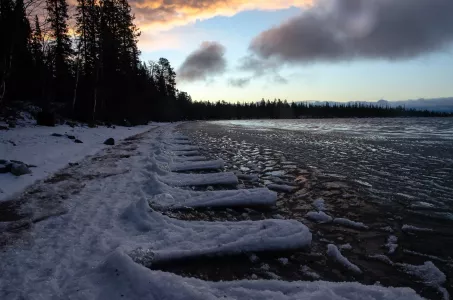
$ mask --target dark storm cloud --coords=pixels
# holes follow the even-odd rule
[[[250,83],[251,79],[252,78],[238,78],[232,79],[234,78],[228,80],[229,85],[230,85],[234,87],[242,88],[246,86]]]
[[[300,15],[278,26],[264,32],[255,37],[249,47],[258,57],[266,59],[275,58],[285,62],[304,62],[342,60],[361,58],[405,59],[444,49],[453,41],[453,0],[320,0],[313,7],[306,10]]]
[[[181,66],[178,73],[180,80],[190,81],[205,80],[209,76],[220,74],[224,72],[226,67],[226,61],[224,57],[225,51],[225,47],[216,42],[203,42],[200,47],[200,48],[191,53],[185,60]]]

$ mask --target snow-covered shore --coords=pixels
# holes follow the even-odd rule
[[[27,164],[36,166],[31,169],[32,173],[17,177],[12,174],[0,174],[0,201],[9,199],[22,190],[36,181],[43,179],[71,163],[77,162],[87,156],[93,154],[107,146],[103,144],[106,139],[113,138],[117,141],[146,131],[160,124],[153,123],[149,125],[133,127],[123,127],[119,126],[115,128],[102,127],[90,128],[86,126],[78,126],[73,128],[67,125],[62,125],[54,127],[33,126],[28,124],[24,126],[4,131],[0,131],[0,159],[21,161]],[[84,143],[75,143],[75,138],[83,142]],[[54,136],[51,134],[62,135],[60,136]],[[67,138],[69,136],[74,138],[74,139]]]
[[[150,131],[132,140],[107,149],[102,143],[108,137],[120,138],[122,129],[114,132],[88,129],[71,132],[84,142],[82,150],[73,141],[63,137],[51,137],[62,141],[61,145],[50,140],[49,134],[60,131],[64,133],[65,128],[52,128],[51,132],[21,133],[18,155],[4,158],[18,159],[37,166],[35,180],[46,177],[71,161],[80,160],[79,165],[65,169],[65,180],[69,184],[39,182],[36,187],[58,195],[59,205],[65,206],[65,213],[45,219],[32,225],[25,234],[19,235],[0,251],[0,299],[8,299],[226,299],[422,299],[410,288],[388,288],[376,285],[369,286],[358,283],[301,282],[287,282],[275,280],[248,280],[214,283],[153,270],[153,265],[160,262],[194,257],[231,255],[266,251],[299,249],[310,247],[312,235],[308,227],[298,221],[273,219],[255,221],[227,222],[181,221],[164,216],[158,209],[175,208],[189,206],[202,206],[273,205],[276,199],[274,192],[263,189],[246,192],[239,190],[203,192],[179,188],[185,185],[218,183],[235,185],[237,177],[229,173],[180,174],[171,171],[175,165],[192,161],[195,148],[184,146],[190,142],[175,131],[175,125],[167,124],[159,126],[124,130],[123,138],[131,134]],[[84,178],[83,185],[72,188],[70,183],[78,181]],[[34,195],[28,195],[27,201],[35,203]],[[16,193],[26,185],[16,185]],[[95,154],[90,158],[79,160],[89,154]],[[214,164],[205,164],[210,170]],[[221,167],[222,162],[216,162],[216,166]]]

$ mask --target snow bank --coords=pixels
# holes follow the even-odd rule
[[[408,288],[387,288],[375,285],[367,286],[357,283],[307,282],[287,282],[272,280],[256,280],[250,281],[246,280],[229,282],[209,282],[191,278],[185,278],[169,273],[158,271],[153,271],[133,262],[128,256],[118,251],[114,251],[100,267],[81,278],[77,285],[68,284],[65,296],[71,299],[128,299],[159,300],[163,299],[182,300],[191,300],[208,299],[212,300],[229,299],[266,300],[292,300],[297,299],[312,300],[319,299],[342,300],[348,299],[353,300],[417,300],[422,299],[412,290]]]
[[[183,186],[192,186],[215,185],[234,185],[238,184],[238,178],[231,172],[223,172],[219,173],[199,174],[180,174],[170,173],[164,176],[159,176],[159,180],[169,185],[182,187]]]
[[[321,211],[319,212],[308,212],[306,215],[307,218],[313,221],[320,223],[325,223],[330,222],[332,221],[332,217],[328,215]]]
[[[252,252],[286,250],[306,248],[310,246],[312,236],[308,228],[300,222],[293,220],[273,220],[230,222],[191,222],[172,219],[152,210],[145,200],[140,200],[129,207],[122,217],[142,233],[131,238],[134,242],[128,246],[135,260],[146,265],[202,256],[219,256],[240,254],[246,252]],[[154,243],[150,237],[157,232],[166,233],[165,243]],[[151,236],[146,233],[151,232]]]
[[[333,221],[334,223],[348,227],[350,227],[360,229],[368,229],[369,227],[365,225],[365,224],[361,222],[357,222],[344,218],[335,218]]]
[[[88,155],[92,155],[101,149],[109,146],[102,144],[109,137],[119,140],[147,131],[158,124],[153,125],[141,126],[128,128],[119,126],[114,129],[105,127],[90,128],[86,127],[72,127],[65,125],[50,127],[34,126],[20,127],[1,132],[0,137],[0,159],[13,160],[22,161],[27,164],[35,165],[30,174],[17,177],[9,173],[5,174],[0,174],[0,201],[9,199],[36,181],[43,179],[62,168],[68,165],[69,162],[76,162]],[[71,135],[84,143],[74,143],[74,140],[67,138],[65,134]],[[63,136],[52,136],[53,132]]]
[[[344,257],[336,246],[332,244],[328,245],[327,255],[331,257],[336,261],[341,264],[348,269],[356,273],[362,273],[362,272],[359,267],[352,263],[345,257]]]
[[[202,192],[204,193],[198,193],[191,197],[178,200],[173,197],[162,197],[161,195],[157,195],[150,199],[150,202],[161,208],[179,209],[189,207],[193,208],[208,207],[239,207],[262,206],[271,206],[275,205],[277,198],[277,194],[265,188],[257,188],[255,189],[225,190]]]
[[[219,160],[203,161],[192,161],[180,162],[174,163],[170,165],[170,170],[176,172],[186,171],[207,170],[216,170],[223,169],[224,167],[224,161],[220,159]]]

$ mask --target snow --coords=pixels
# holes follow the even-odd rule
[[[67,125],[63,125],[54,127],[32,126],[19,127],[0,132],[0,159],[13,160],[22,161],[27,164],[35,165],[37,167],[31,169],[33,173],[17,177],[9,173],[5,174],[0,174],[0,184],[2,192],[0,190],[0,201],[9,199],[26,188],[28,186],[39,180],[43,179],[60,169],[68,165],[69,162],[76,162],[88,155],[91,155],[104,148],[110,147],[103,144],[106,139],[112,137],[116,140],[120,140],[136,134],[142,133],[159,125],[155,124],[144,126],[140,126],[128,128],[119,126],[114,129],[105,127],[90,128],[86,127],[76,127],[72,128]],[[63,135],[72,135],[84,142],[78,145],[72,140]],[[50,136],[54,133],[61,134],[62,137]]]
[[[426,261],[423,265],[413,265],[401,263],[395,264],[399,267],[406,272],[421,279],[423,283],[429,286],[436,288],[442,295],[444,300],[449,300],[450,298],[448,291],[442,286],[446,281],[446,275],[442,271],[437,268],[435,264],[430,261]]]
[[[286,185],[272,184],[268,184],[267,187],[272,190],[279,192],[291,192],[295,190],[296,188],[297,187]]]
[[[319,211],[323,211],[326,210],[325,203],[324,199],[320,198],[321,199],[314,200],[312,205]]]
[[[396,236],[392,235],[388,237],[388,239],[386,244],[384,245],[388,248],[388,252],[389,254],[393,254],[396,250],[398,246],[398,243],[397,245],[398,238]]]
[[[365,225],[365,224],[361,222],[357,222],[344,218],[335,218],[333,221],[334,223],[348,227],[350,227],[360,229],[368,229],[369,227]]]
[[[310,247],[312,235],[305,225],[295,220],[274,220],[226,222],[183,221],[170,218],[152,209],[149,203],[154,199],[163,205],[187,202],[203,199],[202,192],[176,188],[179,182],[205,184],[213,177],[218,181],[237,182],[237,178],[231,173],[191,174],[174,174],[168,171],[168,164],[175,161],[174,151],[161,151],[174,141],[183,141],[177,145],[188,145],[182,136],[174,133],[175,123],[155,128],[144,134],[140,140],[134,140],[134,150],[126,144],[104,149],[91,158],[81,160],[78,166],[65,170],[70,178],[66,183],[55,184],[40,182],[34,187],[44,190],[49,199],[58,199],[57,203],[45,203],[64,207],[63,212],[30,224],[22,238],[13,243],[5,242],[0,253],[0,299],[145,299],[149,300],[172,299],[176,300],[213,299],[289,300],[294,299],[380,299],[422,299],[410,288],[389,288],[352,283],[308,282],[288,282],[273,280],[246,280],[227,282],[210,282],[150,269],[157,264],[206,255],[212,256],[287,250]],[[27,194],[28,209],[53,212],[54,208],[39,206],[41,194]],[[205,197],[214,201],[220,191],[213,191]],[[72,143],[66,150],[70,153],[77,153],[71,149],[80,145]],[[118,159],[119,154],[128,153],[127,158]]]
[[[205,170],[217,170],[222,169],[224,168],[224,164],[223,160],[219,159],[220,160],[204,161],[190,161],[174,163],[170,165],[170,170],[176,172],[186,171]]]
[[[303,274],[316,280],[321,278],[321,276],[310,268],[311,267],[305,266],[301,266],[301,271]]]
[[[171,173],[167,175],[163,176],[159,176],[159,180],[167,184],[180,187],[187,186],[192,186],[215,185],[234,185],[238,184],[238,178],[231,172],[222,172],[220,173],[198,174],[177,174]]]
[[[313,212],[308,212],[306,215],[307,218],[313,221],[315,221],[319,223],[327,223],[332,221],[332,217],[328,215],[321,211],[320,212],[316,212],[312,211]]]
[[[141,249],[133,251],[134,260],[139,261],[146,265],[174,260],[203,256],[211,256],[232,255],[247,252],[272,251],[308,248],[311,243],[311,234],[308,228],[300,222],[293,220],[273,220],[230,222],[191,222],[172,219],[154,211],[150,208],[146,200],[143,199],[131,205],[122,216],[124,220],[133,225],[142,234],[133,236],[135,249]],[[171,229],[171,233],[167,237],[165,243],[155,243],[147,232],[163,231]]]
[[[184,193],[192,196],[187,198],[183,195],[177,196],[176,200],[173,196],[166,194],[159,194],[150,199],[150,202],[157,207],[162,208],[179,209],[188,207],[192,208],[209,207],[240,207],[263,206],[271,206],[275,205],[277,198],[277,194],[265,188],[258,188],[254,189],[226,190],[215,191]]]
[[[356,273],[362,273],[362,272],[359,267],[352,263],[345,257],[341,254],[340,250],[333,244],[329,244],[328,246],[327,255],[331,257],[336,261],[348,269]]]
[[[339,249],[344,250],[352,250],[352,246],[348,243],[346,244],[341,245],[340,244]]]
[[[280,258],[278,259],[281,264],[283,265],[287,265],[289,261],[288,258]]]
[[[432,232],[433,230],[434,229],[427,228],[423,228],[410,225],[405,224],[402,226],[402,230],[406,232]]]

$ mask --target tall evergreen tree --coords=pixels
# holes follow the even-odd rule
[[[53,82],[54,100],[62,102],[69,99],[72,94],[72,85],[71,58],[73,54],[71,39],[69,35],[68,22],[69,17],[68,12],[68,5],[65,0],[47,0],[46,2],[48,15],[47,21],[50,23],[50,36],[52,39],[50,53],[53,76]]]

